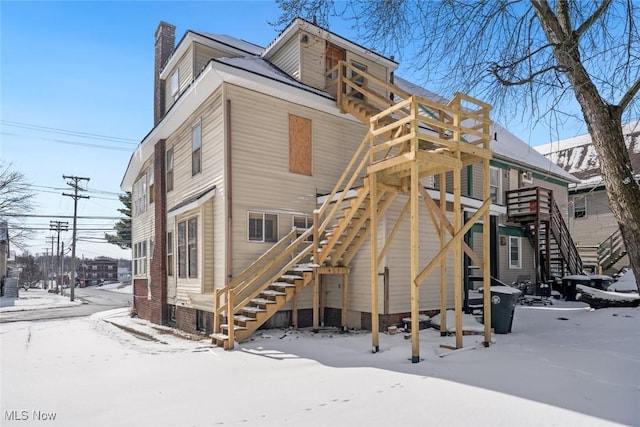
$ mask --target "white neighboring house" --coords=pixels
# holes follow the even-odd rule
[[[588,133],[578,136],[535,147],[542,154],[566,171],[577,177],[580,182],[569,185],[569,228],[572,236],[577,245],[586,266],[591,267],[594,272],[598,270],[611,274],[630,264],[622,240],[617,222],[610,209],[606,189],[601,176],[599,160]],[[623,132],[628,152],[637,182],[640,180],[640,121],[634,121],[623,125]]]

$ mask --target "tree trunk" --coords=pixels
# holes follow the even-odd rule
[[[599,158],[601,172],[607,191],[610,208],[617,221],[626,247],[632,270],[640,282],[640,187],[636,182],[622,131],[622,111],[618,106],[609,104],[602,98],[582,63],[578,46],[578,36],[567,20],[559,21],[546,3],[536,12],[546,36],[552,44],[555,57],[571,84],[576,98],[581,108],[595,150]],[[566,4],[559,1],[558,5],[567,8]],[[637,283],[639,291],[640,283]]]

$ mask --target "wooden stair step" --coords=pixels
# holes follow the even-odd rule
[[[255,313],[266,312],[266,310],[259,307],[251,306],[246,306],[242,308],[241,311],[243,311],[251,313]]]
[[[234,320],[239,322],[243,322],[256,321],[256,318],[246,316],[242,315],[234,315]]]
[[[247,328],[243,326],[235,325],[234,323],[234,330],[246,330]],[[220,326],[222,330],[227,330],[229,329],[229,325],[227,324],[223,324]]]
[[[257,304],[275,304],[276,302],[276,301],[263,298],[255,298],[251,300],[252,303]]]
[[[295,287],[295,285],[287,282],[272,282],[270,286],[278,288],[291,288]]]
[[[269,289],[262,291],[261,294],[269,296],[286,296],[286,292],[283,292],[270,289]]]
[[[280,276],[280,279],[289,280],[302,280],[303,278],[303,276],[288,274],[284,274],[286,275]]]
[[[210,335],[210,338],[221,341],[228,340],[229,338],[229,336],[225,334],[221,333],[214,333]]]

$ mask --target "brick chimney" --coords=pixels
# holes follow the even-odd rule
[[[163,67],[166,63],[173,52],[175,45],[175,26],[171,24],[161,21],[159,24],[155,34],[155,61],[154,84],[154,127],[158,124],[164,115],[165,105],[165,97],[164,82],[159,77]]]

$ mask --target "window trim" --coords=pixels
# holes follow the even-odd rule
[[[266,212],[258,211],[247,211],[247,242],[254,243],[273,243],[279,241],[279,215],[275,213]],[[251,238],[251,215],[261,215],[262,230],[261,239]],[[274,238],[266,239],[266,232],[267,228],[265,227],[267,216],[275,217],[275,229]]]
[[[509,269],[522,269],[522,239],[517,236],[508,236],[509,240],[509,249],[508,253],[509,265]],[[513,242],[515,241],[517,242],[518,256],[517,263],[513,264],[512,254]]]
[[[150,205],[154,203],[154,197],[155,175],[154,166],[153,164],[149,167],[147,177],[148,175],[148,204]]]
[[[587,214],[587,201],[586,196],[574,196],[573,199],[573,219],[586,219],[588,215]],[[575,208],[578,206],[578,202],[580,202],[583,206],[579,211]],[[577,213],[582,213],[582,215],[578,216]]]
[[[167,258],[166,265],[166,273],[167,277],[173,277],[174,273],[174,267],[173,262],[174,262],[173,239],[173,231],[167,231],[167,243],[166,254]]]
[[[496,201],[492,197],[492,202],[496,204],[502,204],[502,169],[494,166],[490,166],[489,182],[490,192],[491,194],[491,188],[496,188]],[[491,171],[497,171],[497,185],[491,185]]]
[[[180,86],[179,69],[176,69],[170,78],[170,94],[174,101],[178,98],[180,90],[179,89]]]
[[[170,147],[167,151],[165,160],[166,164],[166,191],[167,193],[173,190],[174,186],[174,148]]]
[[[148,203],[147,200],[147,174],[145,173],[134,183],[133,190],[133,215],[136,216],[140,215],[146,212]]]
[[[198,223],[198,216],[192,216],[179,221],[177,224],[178,235],[177,240],[177,255],[177,277],[180,279],[197,279],[199,276],[199,257],[198,236],[199,232]],[[190,226],[193,222],[195,225],[194,235],[191,237]],[[180,237],[181,229],[184,234],[184,239],[182,242]]]
[[[133,244],[133,264],[134,276],[147,276],[147,240],[141,240]]]
[[[199,175],[202,171],[202,126],[201,119],[199,119],[191,126],[191,156],[192,176]],[[194,142],[196,141],[194,138],[194,133],[195,129],[199,129],[198,134],[197,145],[194,149]],[[196,166],[196,157],[197,159],[197,169]]]

